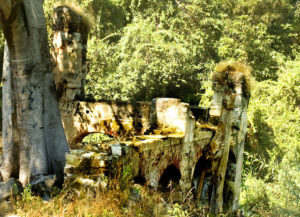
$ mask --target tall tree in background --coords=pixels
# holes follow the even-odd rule
[[[4,181],[12,177],[19,179],[23,186],[49,174],[56,174],[57,178],[58,184],[63,181],[63,170],[65,162],[65,153],[69,151],[61,121],[55,94],[55,87],[52,72],[50,55],[48,46],[46,24],[43,9],[43,0],[0,0],[0,22],[7,42],[5,51],[3,79],[3,145],[4,161],[1,166],[0,173]]]

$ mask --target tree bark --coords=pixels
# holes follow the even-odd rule
[[[15,145],[19,142],[13,140],[19,136],[13,135],[17,132],[13,130],[12,123],[13,115],[15,118],[14,105],[15,104],[14,99],[12,92],[12,77],[10,67],[10,63],[8,46],[6,41],[5,45],[3,61],[3,68],[2,83],[3,83],[2,92],[2,139],[4,159],[1,169],[2,176],[6,181],[9,177],[17,175],[18,168],[18,164],[10,162],[18,162],[18,147]]]
[[[19,179],[23,186],[38,179],[42,176],[50,174],[56,174],[58,184],[63,183],[63,170],[65,162],[65,153],[69,151],[62,125],[55,94],[55,88],[49,51],[47,37],[46,24],[43,9],[43,0],[20,0],[14,1],[4,0],[0,0],[0,21],[8,47],[5,53],[4,88],[3,113],[3,130],[4,162],[1,167],[0,171],[5,181],[12,177]],[[8,50],[10,57],[10,62],[8,58]]]

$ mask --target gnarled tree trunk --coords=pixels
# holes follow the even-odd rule
[[[43,11],[43,0],[0,0],[0,20],[7,44],[5,52],[3,84],[3,90],[4,94],[3,103],[3,146],[4,161],[0,169],[0,173],[5,181],[12,177],[19,179],[23,186],[49,174],[56,174],[59,185],[63,180],[63,170],[65,162],[65,153],[69,151],[62,125],[55,94],[55,88],[49,51],[47,37],[46,24]]]

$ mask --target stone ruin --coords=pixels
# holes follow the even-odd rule
[[[65,184],[78,192],[83,191],[93,191],[100,188],[106,188],[111,173],[117,170],[125,170],[136,180],[141,181],[156,189],[166,188],[170,180],[176,185],[179,200],[183,200],[188,193],[192,192],[195,199],[208,207],[212,213],[233,212],[238,210],[238,204],[240,188],[244,146],[247,124],[247,107],[249,98],[243,73],[229,67],[212,78],[214,94],[211,108],[194,107],[177,99],[171,98],[157,98],[149,102],[89,102],[77,99],[83,92],[87,70],[86,55],[87,32],[82,17],[66,6],[61,6],[54,9],[53,16],[53,33],[54,37],[52,53],[54,61],[54,72],[59,101],[60,112],[66,135],[71,151],[67,156],[67,163],[65,169]],[[93,133],[103,133],[112,136],[115,140],[90,146],[82,143],[82,138]]]
[[[66,175],[66,183],[80,191],[80,185],[90,189],[105,187],[108,173],[118,167],[129,168],[132,177],[142,180],[150,186],[157,189],[165,187],[170,180],[178,185],[179,196],[182,200],[191,189],[195,199],[208,206],[212,213],[238,210],[238,204],[240,188],[244,145],[247,125],[247,107],[249,98],[243,73],[229,67],[212,78],[214,94],[211,108],[193,107],[177,99],[169,98],[158,98],[148,102],[129,103],[125,102],[89,102],[77,100],[78,96],[82,94],[85,81],[86,69],[86,32],[82,31],[82,18],[67,7],[59,7],[54,10],[54,44],[53,55],[55,62],[55,69],[56,83],[60,96],[60,111],[67,139],[72,152],[67,156]],[[81,143],[85,136],[93,133],[105,133],[118,139],[111,143],[97,144],[93,147],[87,148]]]

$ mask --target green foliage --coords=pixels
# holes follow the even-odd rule
[[[178,6],[171,1],[162,2],[160,1],[151,2],[153,7],[139,7],[145,4],[131,4],[131,13],[135,15],[132,19],[130,23],[123,28],[121,33],[110,35],[100,41],[94,38],[90,40],[89,49],[89,56],[95,64],[91,64],[86,93],[95,97],[93,98],[100,99],[129,100],[149,100],[157,96],[177,97],[187,101],[198,102],[200,98],[199,94],[201,78],[203,78],[199,65],[200,52],[196,50],[196,41],[190,41],[190,36],[184,34],[176,27],[186,28],[183,24],[175,15],[180,13]],[[115,42],[117,35],[120,39]]]
[[[112,140],[113,139],[109,136],[105,134],[101,133],[92,133],[86,136],[82,139],[82,143],[91,144],[101,144],[103,142]]]
[[[276,78],[276,74],[275,72],[277,68],[279,63],[277,61],[276,56],[279,55],[276,50],[272,49],[272,45],[273,41],[272,36],[267,33],[268,26],[262,23],[253,26],[252,21],[250,17],[246,15],[242,15],[233,20],[228,18],[226,21],[224,21],[228,23],[224,26],[224,33],[218,42],[218,46],[217,46],[219,57],[222,59],[229,59],[248,62],[250,63],[254,70],[253,74],[258,80],[262,80],[268,78]]]
[[[245,216],[254,216],[255,214],[258,216],[270,216],[269,212],[270,208],[269,200],[267,192],[266,185],[263,180],[258,179],[254,177],[250,174],[249,173],[245,179],[243,190],[240,196],[240,204],[245,211],[246,209]]]
[[[22,202],[27,203],[31,203],[31,202],[33,198],[31,187],[31,185],[27,185],[24,189],[23,193],[21,194],[21,198]]]
[[[170,0],[166,1],[130,0],[108,0],[99,2],[90,0],[88,6],[92,8],[96,17],[96,24],[92,32],[88,46],[89,70],[86,88],[86,93],[90,98],[112,100],[149,100],[155,97],[176,97],[193,104],[198,104],[204,92],[206,79],[214,68],[215,63],[221,60],[231,60],[247,62],[253,69],[253,75],[259,81],[270,79],[276,80],[278,76],[276,73],[286,60],[294,58],[299,49],[299,40],[298,36],[299,24],[299,11],[295,1],[279,0],[275,2],[254,0],[250,1],[241,0],[237,1],[226,0],[210,1],[198,1],[194,0],[182,1]]]
[[[271,79],[275,81],[278,77],[277,71],[283,65],[285,61],[294,59],[299,51],[300,9],[296,1],[290,0],[249,0],[218,0],[214,1],[182,0],[151,1],[147,0],[73,0],[95,20],[95,24],[91,30],[88,45],[89,74],[87,78],[86,94],[89,98],[109,100],[149,100],[155,97],[176,97],[193,104],[198,104],[202,95],[206,95],[207,78],[214,69],[216,63],[222,60],[227,60],[247,62],[253,69],[253,74],[256,80],[261,81]],[[44,6],[49,32],[51,37],[51,17],[54,1],[46,0]]]
[[[132,169],[131,165],[129,165],[127,166],[122,168],[122,171],[120,175],[120,183],[119,183],[121,191],[122,190],[126,189],[130,186],[129,185],[133,178],[132,175]]]
[[[199,106],[208,107],[212,106],[211,105],[213,94],[214,93],[212,89],[212,73],[209,73],[207,79],[202,82],[202,88],[204,91],[205,92],[201,95],[201,99],[199,103]]]
[[[176,217],[188,217],[189,215],[188,211],[184,210],[184,208],[180,205],[177,203],[175,203],[168,211],[169,216]]]
[[[115,72],[114,74],[107,70],[100,75],[95,71],[90,71],[92,77],[98,79],[97,84],[102,89],[97,93],[105,99],[126,100],[150,100],[155,97],[161,96],[174,97],[190,100],[195,96],[200,88],[199,82],[200,74],[196,75],[197,67],[194,58],[191,54],[191,50],[185,40],[171,30],[157,29],[155,23],[149,20],[140,20],[138,19],[124,29],[124,35],[117,44],[114,50],[109,53],[119,61],[104,60],[109,62],[108,67],[112,67]],[[93,94],[93,89],[89,85],[86,90]],[[199,99],[194,100],[199,102]]]
[[[248,184],[249,181],[266,188],[264,198],[269,204],[271,215],[290,216],[295,216],[300,213],[300,197],[300,157],[300,113],[299,109],[300,99],[300,62],[298,58],[297,60],[287,62],[285,66],[278,71],[278,81],[266,81],[257,83],[252,95],[249,107],[249,117],[250,127],[248,130],[248,134],[246,150],[247,152],[245,164],[245,181],[243,192],[245,198],[244,201],[251,200],[258,202],[261,201],[260,194],[253,184]],[[242,207],[249,212],[256,213],[259,217],[260,208],[251,205],[246,201]],[[252,196],[248,193],[249,189],[254,192]]]

